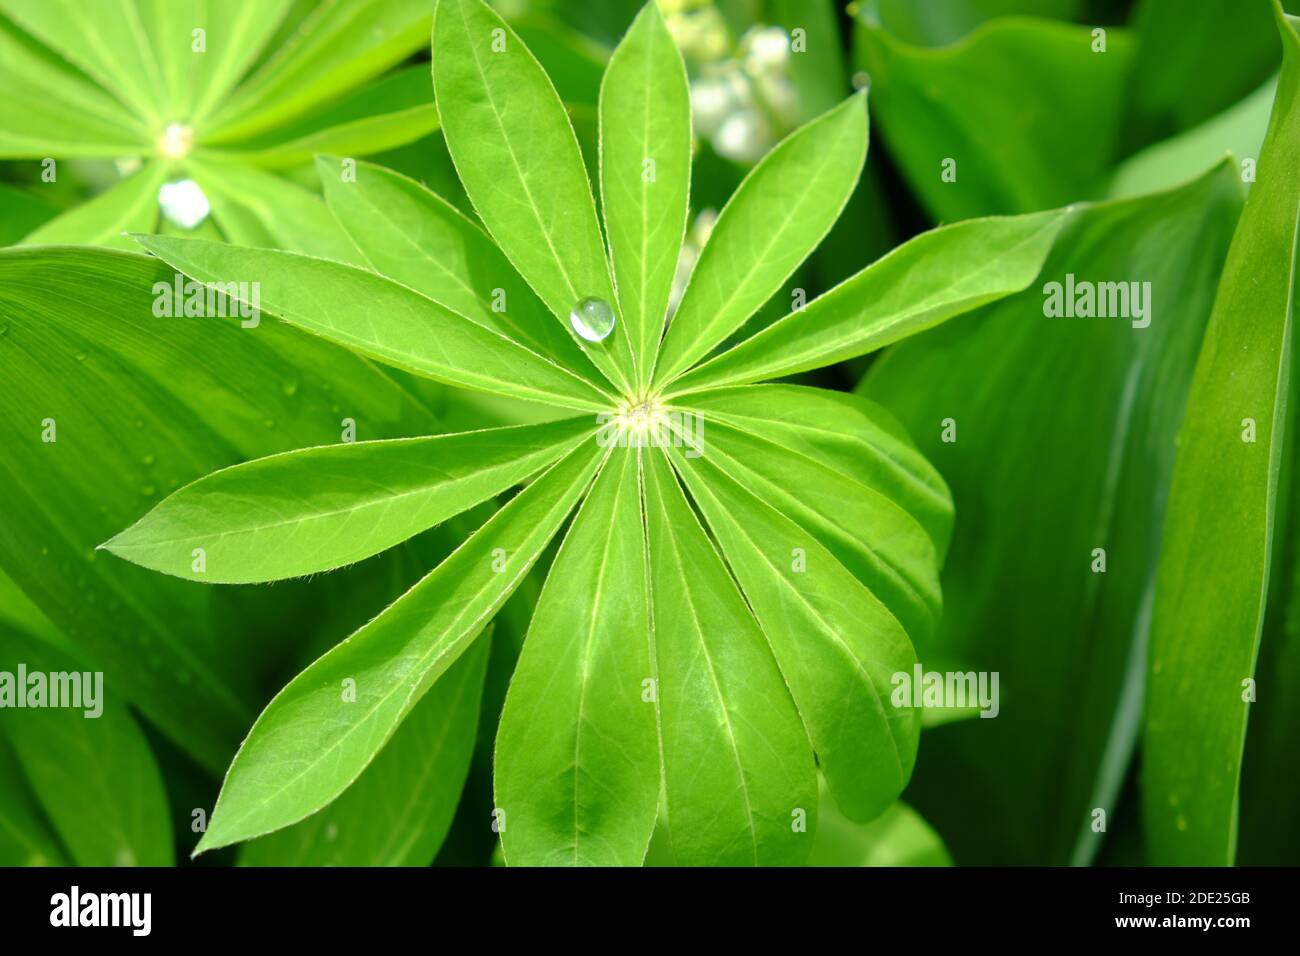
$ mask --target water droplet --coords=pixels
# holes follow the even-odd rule
[[[275,423],[274,419],[266,418],[263,423],[266,428],[271,429],[275,428]]]
[[[606,339],[614,330],[616,319],[613,309],[609,303],[597,297],[585,297],[577,302],[570,313],[571,324],[575,332],[584,339],[591,342],[600,342]]]
[[[193,180],[185,179],[164,184],[159,188],[158,200],[164,217],[173,224],[183,229],[190,230],[195,228],[207,219],[210,212],[210,203],[201,187]]]
[[[297,393],[299,386],[298,381],[290,380],[282,383],[282,392],[287,397],[292,397]]]
[[[142,457],[142,464],[146,466],[150,466],[154,464],[155,460],[155,456],[152,454],[147,454]]]
[[[76,361],[83,362],[87,358],[87,354],[83,352],[78,352],[75,356]]]
[[[147,484],[142,487],[141,494],[147,497],[153,496],[156,492],[155,486],[151,484]]]

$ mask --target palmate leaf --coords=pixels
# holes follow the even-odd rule
[[[663,253],[676,244],[650,224],[675,221],[683,188],[671,179],[607,202],[605,212],[619,284],[617,302],[583,165],[558,97],[522,43],[480,0],[440,0],[434,19],[434,80],[449,151],[499,252],[469,222],[413,183],[364,165],[345,183],[330,160],[321,163],[330,205],[374,272],[316,259],[200,242],[142,237],[142,243],[208,285],[261,278],[271,311],[382,361],[456,383],[589,413],[588,429],[531,454],[558,458],[407,594],[297,675],[261,714],[232,765],[200,851],[264,835],[320,812],[370,771],[428,692],[461,657],[574,512],[529,628],[496,741],[497,823],[509,863],[641,863],[664,797],[673,856],[683,862],[794,863],[806,858],[817,813],[813,754],[842,812],[864,821],[894,805],[912,770],[920,727],[920,711],[892,701],[892,676],[916,663],[910,635],[931,629],[938,612],[937,567],[953,523],[948,490],[891,417],[863,399],[794,386],[723,387],[691,369],[743,325],[825,235],[854,186],[866,146],[865,99],[856,95],[789,136],[735,196],[690,285],[696,303],[669,324],[652,389],[638,388],[633,353],[658,346],[655,298],[623,287],[619,259],[639,276],[639,241]],[[917,238],[900,268],[878,263],[843,284],[823,314],[817,347],[797,356],[801,369],[858,356],[943,319],[1023,290],[1037,272],[1066,213],[988,220]],[[546,346],[578,295],[597,294],[648,321],[622,319],[608,340],[583,345],[588,361]],[[632,90],[679,75],[680,63],[657,31],[657,13],[646,8],[614,58],[614,70],[633,68]],[[467,502],[455,482],[393,507],[393,518],[362,536],[367,551]],[[604,115],[604,142],[624,165],[646,144],[645,124],[686,123],[683,110],[649,114],[643,101]],[[194,511],[179,496],[161,509],[168,539],[193,534],[253,530],[215,497]],[[523,444],[500,444],[499,490],[541,468]],[[275,462],[245,465],[246,496],[282,501],[289,497],[263,485]],[[328,507],[300,495],[303,529],[329,524]],[[488,495],[484,456],[461,460],[466,482]],[[751,351],[756,378],[787,372],[765,347]],[[977,250],[996,256],[984,275],[958,266]],[[285,552],[296,561],[318,541],[330,555],[330,540],[306,535]],[[506,314],[494,310],[492,292],[508,289]],[[872,315],[868,334],[853,334],[855,316]],[[812,168],[817,190],[791,189]],[[355,680],[357,703],[342,700],[339,688]],[[276,561],[249,553],[237,561],[253,567]],[[685,415],[708,423],[702,433],[683,426]],[[668,72],[650,77],[646,57]]]
[[[195,179],[207,197],[220,235],[241,244],[278,246],[309,254],[351,260],[356,254],[316,196],[288,180],[255,172],[257,167],[281,169],[310,162],[314,151],[330,149],[354,156],[404,145],[437,127],[427,71],[412,67],[367,83],[415,50],[428,36],[430,7],[420,0],[334,0],[298,5],[288,0],[109,0],[91,6],[4,0],[0,4],[0,76],[6,95],[0,106],[0,155],[19,157],[138,157],[149,168],[109,188],[85,207],[69,210],[28,241],[121,245],[121,231],[174,231],[182,228],[159,216],[158,177]]]
[[[1270,584],[1270,560],[1276,549],[1279,474],[1288,450],[1288,394],[1294,396],[1292,361],[1300,220],[1300,22],[1274,3],[1284,49],[1284,64],[1254,186],[1233,237],[1191,389],[1172,481],[1153,615],[1142,773],[1147,847],[1155,863],[1227,865],[1235,858],[1239,776],[1250,700]]]

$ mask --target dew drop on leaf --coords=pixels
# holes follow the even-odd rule
[[[584,297],[575,304],[570,314],[571,325],[576,333],[585,340],[592,342],[604,341],[614,330],[616,319],[613,309],[609,303],[597,297]]]

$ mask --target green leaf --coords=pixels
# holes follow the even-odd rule
[[[370,765],[342,796],[304,821],[247,844],[239,855],[240,866],[427,866],[450,829],[472,754],[490,642],[486,637],[469,648],[418,703]]]
[[[162,115],[159,98],[165,84],[149,35],[141,5],[137,0],[102,0],[96,6],[92,24],[86,24],[86,8],[74,0],[50,0],[36,4],[23,0],[0,0],[0,11],[98,82],[134,114],[148,120],[151,126],[160,130],[171,119]],[[185,35],[175,40],[188,46],[189,37]]]
[[[677,449],[671,449],[674,464],[721,547],[734,576],[767,637],[839,808],[853,820],[868,820],[886,809],[898,796],[910,776],[919,737],[919,712],[909,706],[896,706],[890,701],[893,674],[912,671],[916,658],[907,635],[887,607],[871,593],[808,532],[712,464],[710,455],[689,459]]]
[[[107,551],[142,566],[191,580],[212,583],[248,583],[270,581],[335,569],[379,553],[526,480],[565,455],[596,430],[589,419],[572,419],[553,423],[420,438],[342,444],[287,452],[214,472],[173,493],[132,526],[102,545]],[[193,569],[193,549],[202,547],[206,558],[201,573]]]
[[[952,861],[942,840],[919,814],[901,802],[895,803],[878,818],[866,824],[854,823],[838,813],[823,786],[822,809],[808,866],[823,867],[887,867],[952,866]]]
[[[516,496],[423,580],[369,623],[294,678],[259,715],[230,767],[208,829],[196,853],[259,836],[293,824],[330,803],[357,779],[434,682],[462,655],[530,569],[586,489],[600,459],[594,448],[579,448]],[[346,702],[342,691],[355,686],[355,702]]]
[[[222,104],[205,124],[204,146],[219,146],[244,140],[296,118],[396,64],[420,47],[429,37],[429,3],[422,0],[323,0],[306,16],[291,38]]]
[[[317,153],[335,153],[352,157],[374,153],[398,147],[426,135],[439,127],[427,65],[404,68],[352,93],[337,103],[288,125],[238,145],[236,149],[212,151],[217,155],[267,168],[284,169],[311,163]]]
[[[355,247],[331,215],[320,196],[280,176],[232,162],[208,158],[190,160],[188,168],[208,198],[212,209],[212,217],[227,240],[233,244],[259,248],[276,248],[359,265],[360,257]]]
[[[799,129],[775,147],[749,174],[725,206],[697,262],[665,336],[653,379],[660,386],[673,380],[738,329],[769,299],[820,242],[840,215],[857,182],[866,158],[868,129],[865,94],[857,94]]]
[[[787,449],[762,433],[761,427],[751,432],[720,421],[705,424],[704,450],[712,464],[793,521],[810,534],[885,604],[911,636],[926,636],[934,631],[941,609],[937,561],[933,543],[917,520],[889,497],[815,459]]]
[[[646,523],[649,547],[654,643],[667,824],[674,859],[681,865],[798,865],[807,856],[816,827],[816,775],[808,740],[767,641],[682,492],[664,455],[650,451],[644,458]],[[795,829],[796,813],[803,810],[807,829]]]
[[[951,486],[959,518],[942,581],[945,615],[935,639],[917,643],[927,673],[999,673],[1001,704],[997,719],[970,719],[926,732],[907,800],[940,830],[959,863],[979,865],[1083,865],[1094,858],[1103,835],[1093,831],[1093,809],[1104,809],[1112,825],[1140,723],[1143,659],[1164,504],[1184,398],[1240,204],[1240,184],[1227,163],[1174,193],[1080,208],[1065,224],[1034,286],[895,347],[880,359],[863,382],[863,392],[895,412]],[[1150,281],[1149,326],[1134,328],[1134,319],[1044,315],[1050,287],[1072,274],[1081,282]],[[1096,571],[1099,547],[1105,551],[1105,572]],[[954,773],[970,783],[954,789]]]
[[[807,456],[888,498],[910,513],[926,530],[940,559],[946,554],[953,523],[953,505],[950,493],[941,475],[917,449],[901,425],[884,408],[855,395],[800,386],[769,384],[692,393],[684,403],[703,414],[705,422],[717,420],[760,435],[781,445],[786,452]]]
[[[870,76],[873,108],[895,158],[912,189],[936,221],[949,222],[980,216],[1027,213],[1099,196],[1117,152],[1136,45],[1122,28],[1105,28],[1105,52],[1094,52],[1093,28],[1037,19],[1008,18],[989,21],[953,45],[933,50],[905,42],[870,17],[870,6],[859,17],[855,35],[856,61]]]
[[[609,405],[601,394],[585,381],[500,334],[450,310],[407,287],[372,272],[336,262],[277,251],[236,248],[217,242],[156,236],[136,236],[138,243],[206,286],[244,282],[250,294],[257,282],[261,309],[299,327],[384,362],[445,383],[583,410],[601,410]]]
[[[144,167],[86,203],[77,206],[46,223],[23,239],[23,244],[72,244],[99,245],[135,249],[134,243],[123,236],[124,232],[152,231],[159,219],[158,191],[168,175],[166,167],[162,162],[149,162]]]
[[[1142,776],[1146,846],[1153,862],[1164,865],[1230,865],[1235,857],[1240,767],[1249,706],[1245,681],[1254,676],[1267,597],[1287,410],[1297,275],[1297,230],[1300,226],[1300,21],[1282,13],[1276,8],[1284,46],[1284,63],[1273,114],[1260,158],[1258,179],[1242,213],[1224,269],[1189,397],[1172,482],[1155,599],[1144,732]]]
[[[639,453],[631,448],[612,451],[567,534],[544,585],[507,696],[497,736],[494,783],[496,806],[503,812],[502,849],[510,865],[640,866],[655,824],[659,793],[659,759],[655,703],[647,698],[647,687],[653,687],[646,553],[639,484]]]
[[[6,22],[0,19],[0,87],[6,94],[0,98],[0,154],[8,157],[67,158],[82,156],[117,157],[145,152],[148,138],[143,124],[113,98]],[[69,24],[81,23],[76,17]]]
[[[1068,212],[1050,211],[1026,216],[975,220],[935,229],[913,239],[802,308],[683,376],[669,390],[673,395],[699,388],[756,381],[809,370],[869,353],[984,304],[1025,289],[1037,275]]]
[[[29,687],[16,689],[19,694],[29,690],[32,676],[42,675],[48,706],[33,707],[5,716],[4,730],[32,787],[77,866],[171,866],[174,860],[167,802],[160,773],[144,736],[125,707],[104,691],[116,675],[96,671],[42,643],[0,624],[0,670],[16,676],[24,667]],[[56,684],[63,686],[73,707],[55,704]]]
[[[614,306],[615,298],[590,186],[576,139],[563,105],[542,68],[508,25],[480,0],[439,0],[433,32],[433,67],[434,85],[447,144],[462,182],[481,220],[510,261],[566,328],[571,310],[582,298],[597,297]],[[628,392],[633,359],[627,329],[616,329],[605,342],[589,343],[575,339],[611,382]]]
[[[1197,177],[1221,162],[1227,153],[1240,162],[1256,163],[1267,127],[1276,89],[1276,78],[1272,78],[1240,102],[1204,123],[1179,135],[1155,144],[1127,159],[1116,168],[1108,192],[1114,198],[1132,197],[1171,188]]]
[[[0,566],[97,667],[113,674],[113,688],[210,770],[223,768],[256,712],[258,687],[267,679],[266,632],[249,624],[245,605],[236,613],[235,592],[166,579],[95,551],[95,547],[134,521],[160,497],[197,477],[243,459],[337,440],[343,416],[354,418],[365,438],[432,431],[432,417],[363,360],[275,322],[244,330],[235,319],[154,317],[154,284],[174,282],[173,270],[145,256],[88,248],[19,247],[0,251],[0,356],[7,386],[0,390],[0,500],[5,501],[5,520],[0,525]]]
[[[645,389],[649,381],[666,314],[687,220],[691,156],[690,98],[683,61],[655,3],[647,3],[612,56],[602,82],[599,106],[602,201],[624,332],[631,343],[636,364],[638,389]]]
[[[66,856],[42,812],[4,735],[0,732],[0,864],[6,867],[29,866],[67,866]]]
[[[484,230],[445,200],[413,180],[379,166],[358,162],[354,181],[344,181],[339,160],[321,157],[317,164],[329,208],[372,268],[482,325],[494,329],[594,382],[599,374],[570,335],[559,325]]]
[[[150,25],[149,35],[164,81],[158,92],[166,122],[185,120],[201,130],[213,107],[224,101],[270,41],[291,10],[293,0],[140,0],[142,21]],[[195,51],[195,31],[202,29],[203,52]]]

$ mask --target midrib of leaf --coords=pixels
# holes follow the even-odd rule
[[[506,130],[478,51],[472,42],[469,46],[494,121],[504,143],[517,177],[528,200],[526,207],[545,239],[548,252],[558,272],[569,291],[569,296],[573,303],[577,303],[579,295],[564,263],[554,245],[550,232],[541,218],[528,182],[522,171],[514,145]],[[615,362],[609,362],[619,381],[616,385],[630,392],[630,386]],[[466,34],[471,33],[463,4],[460,8],[463,29]],[[593,355],[580,341],[579,345],[593,360],[593,364],[597,364]],[[502,247],[501,252],[513,261],[506,249]],[[516,270],[528,281],[526,275],[516,266]],[[563,322],[564,316],[556,316]],[[602,369],[608,376],[610,371]]]
[[[741,293],[745,291],[753,276],[764,268],[772,249],[780,242],[795,220],[788,215],[781,223],[776,230],[770,233],[760,255],[754,259],[741,281],[733,286],[733,290],[728,296],[713,312],[714,317],[725,312]],[[823,153],[814,173],[808,176],[801,185],[797,198],[791,205],[798,207],[812,190],[813,183],[818,180],[829,164],[833,151],[829,146]],[[666,373],[661,387],[665,388],[687,371],[697,358],[682,368],[682,358],[676,357],[670,367],[672,371]],[[700,269],[698,260],[681,298],[686,301]],[[727,210],[725,207],[714,228],[715,232]],[[683,348],[679,354],[687,354],[689,346]],[[738,328],[742,328],[749,321],[750,315]],[[843,137],[842,132],[835,143],[836,146]],[[745,186],[743,182],[733,197]],[[709,331],[709,326],[705,325],[703,331]],[[677,316],[682,313],[679,305]],[[657,366],[655,372],[659,372]]]
[[[167,85],[159,71],[152,46],[149,41],[140,18],[138,6],[133,0],[129,0],[123,5],[128,9],[132,36],[143,63],[150,75],[150,79],[153,84],[152,89],[160,92],[166,89]],[[156,119],[162,120],[153,102],[146,101],[139,105],[146,110]],[[93,29],[84,32],[94,34]]]
[[[759,851],[749,784],[736,740],[731,715],[718,678],[716,665],[709,651],[700,621],[697,606],[690,587],[683,585],[680,589],[685,598],[700,652],[704,660],[714,693],[717,713],[721,716],[744,801],[747,819],[747,830],[750,840],[755,866],[759,866]],[[674,567],[678,577],[684,581],[688,574],[677,544],[677,540],[670,528],[665,537],[670,545]],[[670,819],[672,815],[672,801],[666,801],[666,812]],[[704,539],[712,547],[706,532],[701,528]],[[725,563],[719,555],[719,562],[725,567]],[[744,602],[748,613],[748,603]]]
[[[234,820],[236,827],[276,798],[342,746],[356,731],[363,727],[378,710],[396,696],[402,689],[400,684],[385,693],[352,724],[318,754],[317,758],[296,773],[286,778],[278,788],[268,792],[261,800],[248,804],[248,808]],[[483,621],[494,613],[494,609],[487,608],[465,626],[460,625],[466,613],[461,609],[443,633],[456,635],[448,640],[438,640],[407,669],[407,675],[418,672],[424,675],[469,635],[482,628]],[[512,593],[536,561],[539,548],[501,591],[505,595]],[[403,707],[404,714],[410,710],[418,693],[428,689],[421,687],[425,679],[419,678],[410,686]],[[468,607],[492,587],[484,586],[473,592],[462,604],[462,608]],[[463,550],[475,539],[471,536],[455,549],[453,555]],[[423,578],[393,603],[398,603],[424,582]],[[561,507],[563,502],[557,502],[555,507]],[[391,730],[386,739],[392,736]]]

